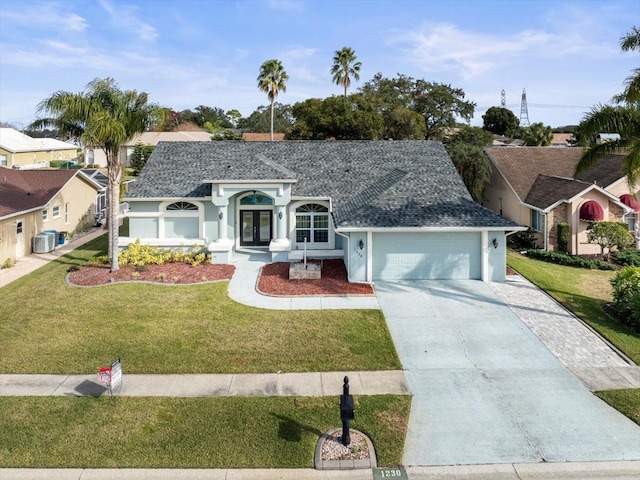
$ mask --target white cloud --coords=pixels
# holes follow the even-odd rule
[[[135,7],[129,7],[121,5],[116,9],[113,5],[106,0],[99,0],[101,7],[109,14],[111,23],[117,28],[123,31],[136,34],[141,40],[148,41],[154,41],[159,35],[156,29],[151,25],[139,19],[137,15],[137,11]]]
[[[46,3],[26,4],[17,2],[13,5],[20,7],[16,10],[11,10],[7,8],[10,4],[5,3],[0,11],[0,17],[9,20],[13,23],[19,25],[24,25],[32,28],[35,27],[45,30],[67,30],[79,32],[85,30],[89,25],[85,18],[75,13],[61,13],[60,5],[48,2]]]
[[[527,30],[502,36],[495,33],[480,33],[461,29],[452,24],[426,24],[420,29],[392,33],[386,43],[392,45],[401,45],[408,60],[426,72],[458,72],[463,79],[469,80],[526,57],[529,61],[542,58],[552,59],[580,55],[597,58],[613,53],[611,45],[595,43],[581,30],[564,31],[560,34],[537,30]]]

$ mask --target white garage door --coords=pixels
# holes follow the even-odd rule
[[[373,233],[373,280],[390,280],[455,279],[481,279],[481,251],[480,232],[464,233]]]

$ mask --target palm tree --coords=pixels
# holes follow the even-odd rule
[[[596,105],[584,118],[576,131],[582,142],[587,147],[575,170],[575,176],[589,169],[597,159],[603,155],[624,152],[625,155],[622,168],[631,192],[635,191],[635,187],[640,178],[640,69],[636,68],[633,75],[625,79],[625,91],[613,99],[617,105]],[[631,31],[621,38],[621,51],[640,51],[640,29],[633,27]],[[620,139],[601,143],[595,142],[599,133],[619,133]]]
[[[625,80],[625,89],[622,95],[622,100],[628,103],[640,102],[640,67],[633,70],[634,73]],[[634,26],[631,31],[621,38],[621,47],[622,51],[640,51],[640,29]]]
[[[159,114],[160,107],[154,104],[149,104],[147,93],[139,93],[134,90],[121,91],[112,78],[92,80],[80,94],[60,91],[54,93],[38,105],[38,112],[47,116],[34,122],[33,127],[40,128],[52,126],[60,130],[63,135],[68,137],[75,136],[87,147],[103,149],[107,160],[109,207],[108,214],[109,236],[109,257],[111,261],[111,271],[118,271],[118,254],[119,200],[122,171],[122,165],[119,155],[121,145],[132,138],[136,134],[146,131]]]
[[[547,146],[551,145],[553,138],[553,133],[550,126],[545,126],[542,122],[532,123],[529,127],[523,129],[523,133],[522,138],[527,146]]]
[[[342,50],[335,51],[333,59],[334,63],[330,71],[333,75],[333,83],[344,86],[344,96],[347,97],[347,90],[351,82],[350,75],[357,81],[360,79],[359,74],[361,66],[361,62],[356,62],[356,58],[355,51],[348,47],[343,47]]]
[[[270,141],[273,141],[274,109],[275,101],[280,91],[286,92],[286,81],[290,78],[284,69],[280,60],[275,59],[271,59],[264,62],[261,66],[259,76],[257,77],[258,87],[261,91],[266,93],[270,102],[271,113],[270,118]]]

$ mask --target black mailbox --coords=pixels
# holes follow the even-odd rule
[[[349,422],[355,418],[354,411],[355,409],[352,395],[349,394],[349,380],[347,376],[344,377],[343,393],[340,397],[340,408],[342,424],[342,444],[346,446],[350,445],[350,437]]]
[[[354,420],[355,417],[354,412],[354,406],[353,399],[352,395],[340,395],[340,402],[341,420]]]

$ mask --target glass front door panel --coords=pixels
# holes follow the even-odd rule
[[[267,244],[271,241],[271,211],[259,211],[259,226],[260,224],[258,241],[260,245]]]
[[[253,211],[242,211],[242,244],[247,245],[253,245],[254,235]]]

